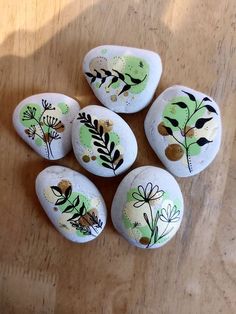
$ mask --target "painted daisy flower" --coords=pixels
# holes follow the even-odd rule
[[[167,223],[171,223],[179,221],[180,217],[180,210],[177,210],[177,206],[175,204],[172,208],[170,203],[169,205],[168,203],[167,208],[162,208],[161,211],[160,220]]]
[[[135,200],[137,200],[137,202],[135,202],[133,206],[136,208],[138,208],[142,206],[146,203],[150,203],[150,201],[156,200],[162,197],[164,193],[164,191],[163,190],[159,190],[159,186],[158,185],[152,186],[154,185],[150,182],[146,185],[145,189],[143,186],[139,185],[138,188],[138,192],[133,192],[132,195]]]

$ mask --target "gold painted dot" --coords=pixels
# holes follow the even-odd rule
[[[92,156],[91,158],[93,161],[96,160],[96,156]]]
[[[127,91],[123,94],[126,98],[129,94],[128,91]]]
[[[110,100],[114,102],[117,101],[117,96],[115,95],[112,95],[110,98],[112,99]]]
[[[157,127],[159,133],[163,136],[168,136],[169,135],[167,131],[163,122],[161,122]]]
[[[144,245],[148,245],[150,240],[148,237],[141,237],[139,241],[140,243],[140,244]]]
[[[90,161],[90,157],[88,155],[84,155],[82,158],[83,161],[87,163]]]
[[[190,138],[194,136],[194,129],[192,127],[188,126],[186,128],[186,132],[188,132],[186,135],[186,137],[190,137]]]
[[[66,189],[70,186],[72,186],[71,182],[67,180],[61,180],[57,186],[61,189],[62,193],[65,193]]]
[[[105,120],[99,120],[98,123],[101,127],[102,126],[105,132],[110,132],[112,130],[113,122],[111,120],[107,119]]]
[[[165,151],[165,154],[168,159],[172,161],[176,161],[181,159],[184,154],[184,151],[182,147],[178,144],[172,144],[168,146]]]

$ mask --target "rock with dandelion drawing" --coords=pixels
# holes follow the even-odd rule
[[[168,242],[176,233],[180,226],[182,220],[184,208],[182,193],[178,184],[172,175],[163,169],[151,166],[144,166],[132,170],[122,181],[119,185],[113,200],[111,213],[113,223],[118,232],[133,245],[142,248],[157,248],[162,246]]]
[[[71,139],[71,134],[72,122],[75,116],[78,112],[80,108],[77,101],[65,95],[57,93],[44,93],[31,96],[21,101],[16,108],[13,115],[13,123],[16,130],[20,137],[40,155],[45,158],[51,160],[59,159],[65,156],[72,148]]]
[[[120,174],[129,168],[135,161],[137,154],[137,144],[136,139],[130,127],[122,118],[112,111],[101,106],[91,105],[81,109],[73,123],[72,134],[72,142],[75,155],[79,163],[88,171],[96,175],[104,177],[112,177]]]
[[[148,105],[152,98],[159,82],[162,71],[162,65],[161,60],[158,54],[154,52],[146,50],[128,47],[105,45],[90,50],[85,56],[83,64],[83,70],[87,80],[97,98],[100,100],[103,105],[116,112],[121,113],[131,113],[139,111]]]
[[[102,196],[94,184],[87,178],[83,175],[66,167],[58,166],[50,166],[39,173],[36,179],[36,192],[39,200],[44,210],[54,226],[65,238],[74,242],[82,243],[90,241],[96,238],[101,233],[105,226],[107,217],[106,207]]]
[[[219,108],[213,99],[202,93],[186,87],[177,85],[166,89],[155,101],[148,112],[144,123],[146,136],[151,146],[159,158],[163,163],[167,169],[175,175],[181,177],[186,177],[194,175],[200,172],[208,166],[214,159],[219,149],[221,141],[221,118]]]

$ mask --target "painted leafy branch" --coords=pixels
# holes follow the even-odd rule
[[[112,69],[113,73],[110,71],[102,68],[100,73],[98,70],[94,69],[96,75],[95,75],[90,72],[85,72],[86,75],[91,79],[90,84],[94,83],[96,80],[100,80],[100,83],[99,88],[108,80],[106,79],[111,79],[109,84],[108,87],[110,87],[114,82],[115,84],[118,80],[123,81],[124,85],[122,89],[119,93],[118,96],[127,91],[133,86],[135,86],[141,84],[147,78],[146,74],[143,79],[138,79],[133,77],[129,74],[127,73],[123,74],[120,72],[114,69]],[[127,78],[128,76],[131,83],[127,83]]]
[[[71,226],[78,230],[85,235],[91,235],[95,237],[98,233],[97,229],[102,228],[103,222],[97,216],[94,211],[92,212],[87,210],[83,201],[82,205],[78,194],[72,201],[71,197],[72,191],[72,187],[68,186],[64,193],[59,186],[50,186],[51,189],[54,195],[58,197],[58,198],[54,204],[59,206],[66,204],[66,208],[64,209],[62,213],[72,213],[72,216],[66,220],[70,222]]]
[[[170,122],[173,127],[177,127],[181,136],[184,139],[181,141],[175,136],[174,132],[171,127],[166,127],[168,126],[163,125],[168,135],[172,136],[178,144],[182,146],[183,150],[186,154],[187,163],[190,174],[192,171],[192,167],[190,159],[190,153],[189,153],[191,145],[196,145],[200,146],[200,147],[212,142],[205,137],[201,137],[194,142],[188,143],[188,137],[194,129],[201,129],[208,122],[213,119],[213,117],[205,118],[200,118],[196,121],[194,125],[190,127],[190,121],[196,114],[196,113],[205,108],[211,113],[217,113],[214,107],[209,104],[205,104],[205,102],[212,102],[208,97],[204,97],[198,105],[198,103],[194,95],[190,93],[183,90],[182,92],[185,93],[194,104],[195,106],[194,111],[190,114],[190,109],[186,103],[182,101],[178,102],[173,102],[172,105],[175,105],[182,109],[187,111],[187,119],[185,123],[183,128],[181,129],[179,121],[175,119],[166,116],[163,118]]]
[[[160,190],[157,185],[153,186],[153,185],[150,181],[145,187],[145,188],[141,185],[138,186],[138,192],[133,192],[132,195],[135,200],[134,207],[139,208],[146,204],[149,206],[150,218],[146,212],[142,213],[144,218],[150,231],[150,237],[147,239],[146,248],[148,248],[152,246],[163,238],[167,236],[173,229],[173,227],[169,228],[170,224],[179,220],[180,216],[180,212],[174,204],[172,209],[170,203],[166,209],[161,209],[161,211],[157,210],[155,216],[150,202],[159,199],[164,195],[164,191]],[[162,222],[166,222],[166,227],[160,234],[158,226],[159,218]],[[138,227],[135,224],[134,227]]]
[[[111,169],[114,173],[116,176],[116,170],[122,165],[124,161],[119,150],[115,147],[115,143],[110,138],[109,132],[105,132],[103,126],[99,124],[98,120],[96,119],[92,120],[90,113],[86,115],[84,111],[83,113],[79,113],[79,115],[77,119],[87,127],[93,139],[93,144],[97,147],[97,151],[99,154],[99,156],[102,161],[102,166],[106,168]]]
[[[47,159],[53,158],[53,154],[52,150],[51,145],[53,141],[61,139],[59,132],[64,131],[64,126],[60,120],[54,117],[49,114],[45,115],[46,112],[55,110],[55,107],[54,107],[44,99],[42,99],[43,110],[40,116],[38,118],[37,112],[37,108],[32,105],[28,105],[26,110],[23,112],[23,116],[22,121],[32,121],[32,125],[29,128],[25,129],[25,133],[34,141],[35,137],[41,139],[45,145],[47,150]]]

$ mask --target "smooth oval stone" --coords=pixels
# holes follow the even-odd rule
[[[75,242],[82,243],[90,241],[96,238],[101,233],[105,226],[107,217],[106,207],[102,196],[94,184],[87,178],[83,175],[66,167],[58,166],[50,166],[39,173],[36,179],[36,193],[41,204],[47,215],[56,229],[67,239]]]
[[[127,170],[135,161],[137,154],[137,141],[130,127],[122,118],[112,111],[100,106],[95,105],[91,105],[82,109],[73,123],[72,134],[72,142],[75,155],[79,163],[88,171],[96,175],[104,177],[113,177]]]
[[[119,185],[113,200],[111,213],[113,223],[118,232],[130,243],[141,248],[157,248],[162,246],[168,242],[176,233],[180,226],[182,220],[184,208],[182,194],[179,186],[173,176],[163,169],[151,166],[144,166],[132,170],[122,181]]]
[[[75,116],[78,112],[80,108],[78,102],[71,98],[65,95],[57,93],[41,93],[29,97],[21,101],[15,109],[13,115],[13,124],[17,132],[22,139],[41,156],[50,160],[56,160],[65,156],[72,148],[71,139],[71,134],[72,122]]]
[[[129,47],[107,45],[97,47],[89,51],[84,58],[83,69],[86,78],[94,93],[103,105],[116,112],[121,113],[132,113],[140,111],[149,104],[154,94],[160,79],[162,71],[162,65],[160,57],[157,53],[151,51]]]
[[[184,86],[175,85],[167,89],[155,100],[147,114],[144,125],[147,138],[151,146],[166,168],[175,175],[181,177],[186,177],[194,175],[206,168],[214,159],[219,149],[221,140],[221,118],[218,106],[213,99],[204,94]]]

